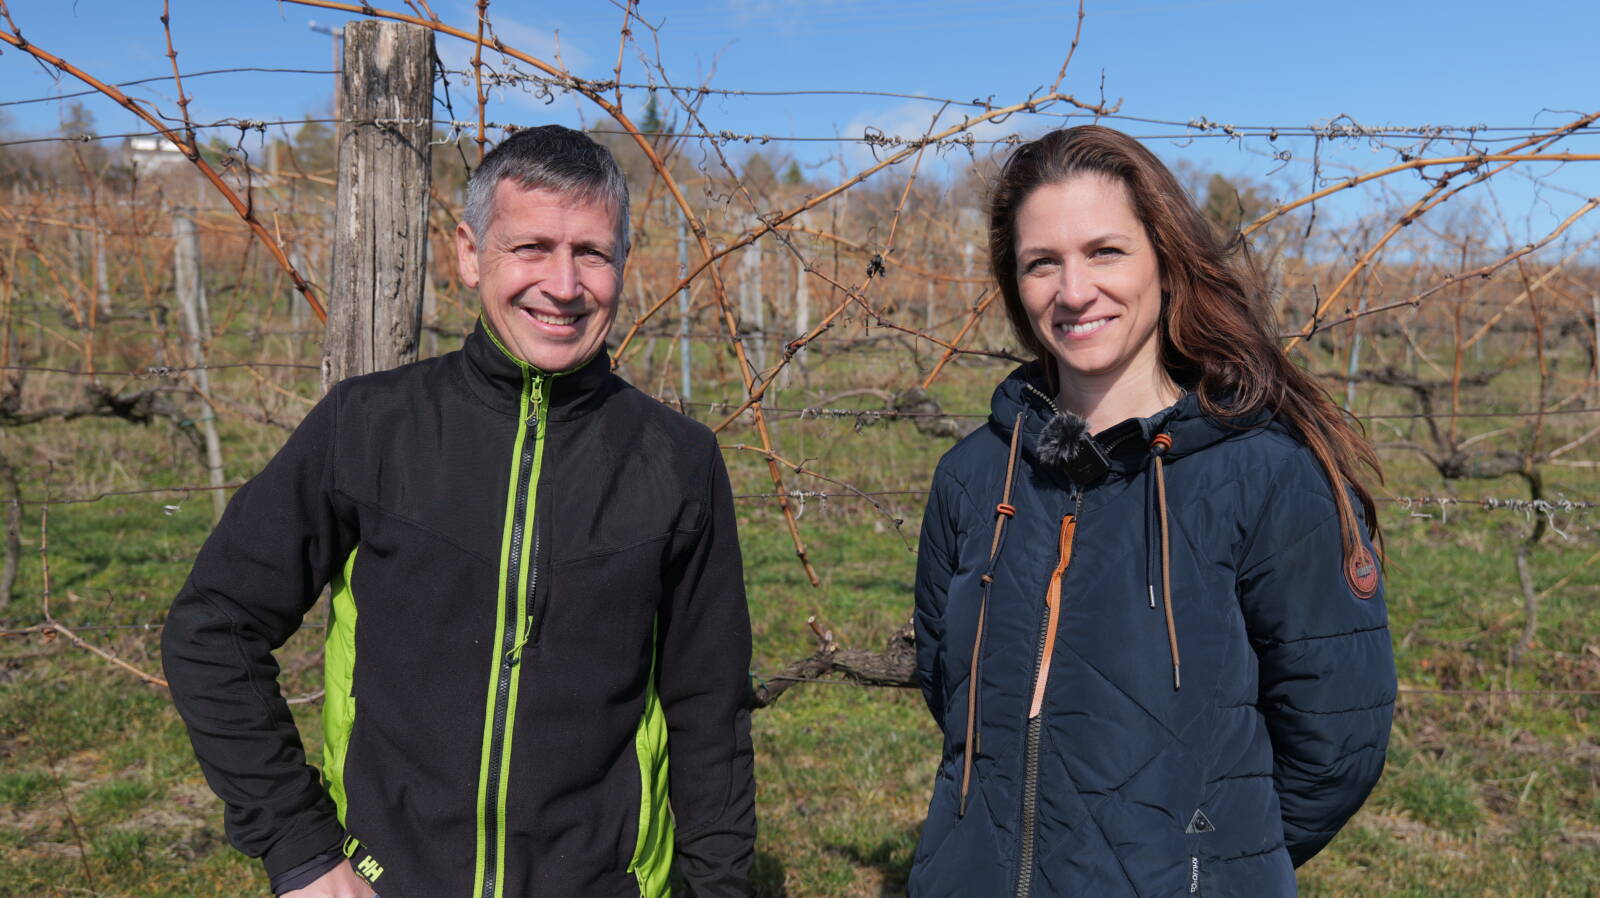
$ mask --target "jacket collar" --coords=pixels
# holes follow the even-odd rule
[[[481,317],[464,342],[460,354],[462,376],[470,390],[492,408],[512,414],[518,411],[524,371],[551,379],[549,419],[556,420],[576,418],[595,409],[620,386],[620,380],[612,374],[609,356],[604,346],[589,360],[578,367],[565,372],[543,372],[511,354]]]
[[[1197,396],[1188,392],[1173,405],[1147,418],[1131,418],[1091,436],[1076,416],[1057,408],[1047,386],[1042,365],[1036,361],[1019,366],[995,389],[991,402],[991,424],[1008,440],[1019,412],[1022,416],[1021,451],[1033,465],[1061,470],[1079,486],[1088,486],[1110,471],[1124,476],[1147,468],[1151,458],[1151,441],[1161,432],[1171,437],[1171,445],[1164,455],[1169,462],[1194,453],[1240,433],[1270,423],[1273,416],[1265,410],[1246,417],[1223,419],[1206,414]],[[1068,452],[1077,461],[1064,463],[1059,443],[1063,441],[1093,441],[1095,447],[1079,446],[1083,451]],[[1094,462],[1095,448],[1105,463]]]

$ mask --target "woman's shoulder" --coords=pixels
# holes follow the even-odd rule
[[[1180,474],[1184,462],[1174,464],[1171,476],[1205,484],[1214,508],[1217,500],[1231,506],[1244,528],[1252,531],[1264,521],[1275,521],[1274,526],[1306,527],[1337,513],[1331,480],[1314,452],[1293,429],[1273,420],[1237,431],[1194,453],[1190,460],[1194,467],[1185,475]]]
[[[997,460],[1003,466],[1009,445],[990,419],[985,422],[961,438],[942,455],[936,468],[936,477],[944,476],[964,480],[982,473]]]
[[[1208,466],[1220,466],[1234,470],[1254,481],[1273,478],[1287,472],[1301,472],[1320,469],[1314,453],[1292,426],[1275,417],[1267,417],[1245,424],[1237,424],[1225,420],[1208,422],[1215,437],[1193,453],[1197,461]]]
[[[1270,543],[1295,540],[1301,534],[1317,529],[1339,513],[1329,474],[1310,446],[1292,429],[1273,422],[1248,437],[1225,440],[1213,449],[1234,470],[1240,487],[1234,492],[1241,521],[1252,535],[1251,542],[1259,542],[1254,536],[1263,531],[1271,531]]]
[[[942,496],[947,507],[975,508],[994,503],[993,498],[980,502],[977,497],[998,496],[1004,476],[1010,443],[989,420],[982,425],[962,438],[942,455],[933,474],[931,491]]]

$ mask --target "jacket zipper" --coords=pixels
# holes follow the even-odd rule
[[[534,524],[539,473],[542,466],[549,378],[524,367],[519,409],[519,423],[514,445],[514,477],[507,507],[505,540],[502,547],[502,575],[497,607],[495,646],[479,780],[477,858],[474,894],[482,898],[499,898],[503,891],[506,792],[518,682],[517,667],[534,624],[528,611],[537,580],[538,535]],[[532,531],[531,553],[525,552]]]
[[[1047,601],[1041,616],[1032,684],[1029,694],[1032,699],[1026,729],[1019,861],[1015,894],[1017,898],[1030,898],[1035,850],[1035,823],[1039,774],[1039,756],[1042,727],[1042,691],[1047,681],[1047,669],[1054,644],[1053,631],[1058,620],[1060,604],[1064,601],[1061,588],[1075,543],[1076,527],[1082,504],[1082,493],[1074,493],[1074,511],[1061,520],[1061,549],[1057,566],[1047,587]],[[1054,602],[1050,601],[1048,594],[1055,594]]]

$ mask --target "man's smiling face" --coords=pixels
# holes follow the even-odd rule
[[[498,182],[486,235],[477,235],[463,222],[456,231],[458,266],[463,283],[478,290],[486,321],[508,350],[534,367],[549,373],[573,370],[589,360],[600,348],[611,327],[622,282],[623,259],[616,210],[606,203],[542,188],[525,189],[510,179]]]

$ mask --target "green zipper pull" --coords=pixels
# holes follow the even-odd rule
[[[514,665],[519,662],[522,649],[530,639],[533,626],[533,619],[531,614],[524,618],[520,631],[519,638],[505,658],[507,666]]]
[[[532,392],[527,421],[534,427],[537,435],[541,415],[548,398],[546,392],[549,385],[549,376],[534,374],[532,378]]]

